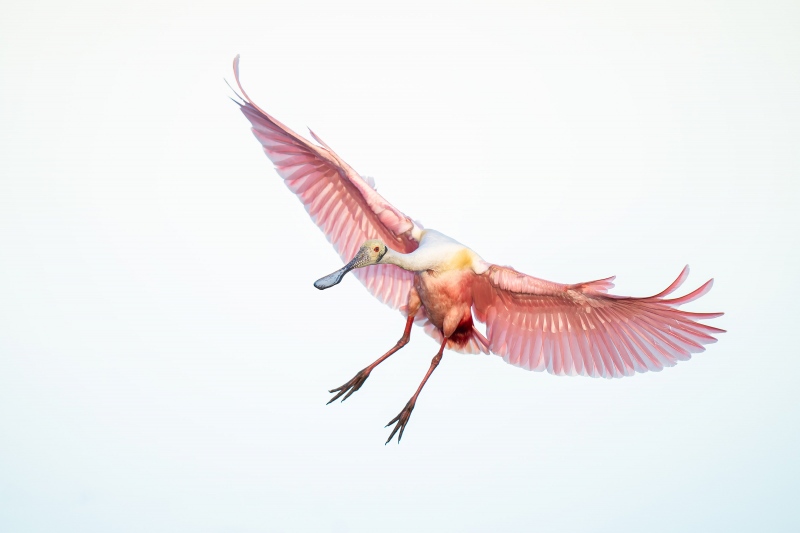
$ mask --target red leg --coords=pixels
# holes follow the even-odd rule
[[[438,352],[433,358],[429,369],[415,393],[400,413],[385,426],[396,424],[385,444],[390,442],[399,429],[398,444],[402,437],[406,425],[414,408],[416,400],[427,381],[441,360],[444,349],[448,339],[445,337]]]
[[[409,342],[411,329],[413,324],[414,316],[412,314],[408,316],[403,335],[397,342],[394,347],[370,365],[359,372],[349,381],[343,385],[328,392],[333,393],[338,393],[326,403],[331,403],[339,398],[343,395],[342,401],[346,400],[351,394],[360,388],[369,376],[372,370],[382,362],[403,347]]]

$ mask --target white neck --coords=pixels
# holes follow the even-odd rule
[[[380,263],[385,264],[393,264],[409,271],[417,271],[426,270],[428,267],[420,260],[421,258],[412,253],[410,254],[404,254],[388,248]]]

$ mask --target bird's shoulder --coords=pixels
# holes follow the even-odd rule
[[[415,253],[423,255],[436,264],[435,270],[440,272],[470,270],[476,272],[484,268],[485,261],[476,253],[468,247],[446,235],[435,230],[427,229],[422,232],[419,248]]]

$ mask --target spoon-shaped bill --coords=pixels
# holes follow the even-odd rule
[[[368,259],[363,249],[362,248],[351,261],[338,270],[316,281],[314,285],[317,289],[322,290],[329,288],[339,283],[348,272],[354,269],[368,264]]]
[[[339,283],[345,275],[345,274],[351,270],[349,264],[336,271],[315,281],[314,285],[317,289],[322,290],[329,288]]]

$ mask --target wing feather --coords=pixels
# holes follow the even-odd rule
[[[507,267],[486,264],[486,269],[477,276],[473,289],[475,317],[486,322],[490,350],[512,364],[536,371],[546,370],[552,374],[612,377],[630,376],[637,372],[656,371],[678,363],[705,349],[704,345],[717,341],[714,335],[725,331],[697,321],[719,317],[723,313],[697,313],[680,310],[678,306],[700,298],[711,289],[712,279],[682,297],[668,298],[688,277],[688,267],[663,291],[651,297],[636,298],[608,294],[614,277],[573,285],[559,284],[531,277]]]
[[[255,105],[249,98],[239,82],[238,55],[234,61],[234,70],[237,84],[243,96],[240,109],[252,126],[252,131],[288,188],[297,195],[314,222],[323,232],[343,261],[349,261],[355,254],[360,244],[369,239],[381,239],[393,250],[403,253],[410,253],[420,245],[412,235],[413,221],[385,200],[375,189],[373,184],[366,181],[312,132],[312,137],[323,146],[314,144],[300,136]],[[373,295],[386,304],[398,309],[404,306],[413,283],[413,274],[394,265],[375,265],[354,271],[355,275]]]

